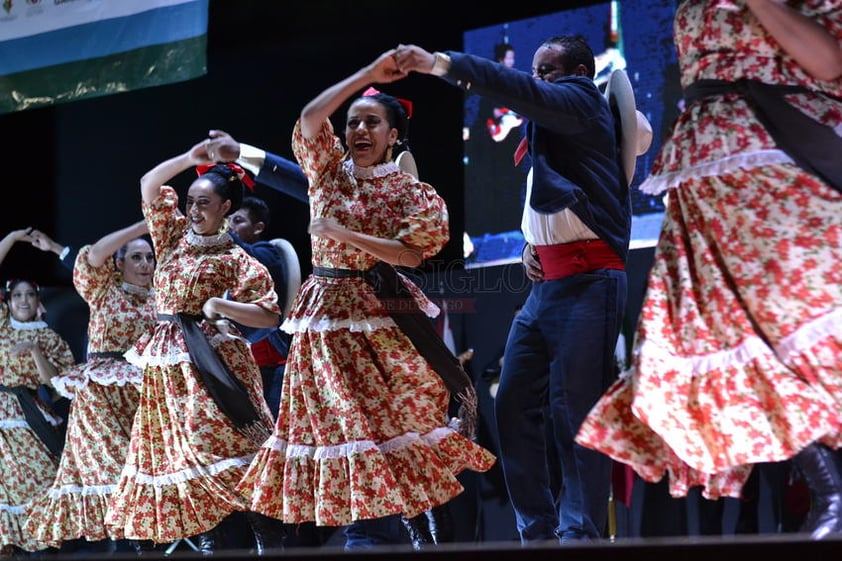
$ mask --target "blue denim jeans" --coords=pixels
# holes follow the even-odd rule
[[[614,352],[622,324],[627,294],[627,277],[624,271],[604,269],[558,280],[534,282],[526,301],[511,325],[506,345],[499,386],[494,405],[502,468],[522,541],[596,539],[602,536],[606,526],[612,464],[610,458],[574,443],[576,433],[592,407],[616,378],[617,368]],[[547,448],[556,451],[561,471],[562,490],[558,498],[551,491]],[[547,447],[547,435],[555,441]]]

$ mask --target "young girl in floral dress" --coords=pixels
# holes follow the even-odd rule
[[[49,385],[54,377],[76,364],[69,344],[40,318],[41,301],[37,284],[26,280],[15,279],[6,282],[0,307],[0,545],[3,553],[13,553],[19,550],[31,552],[45,549],[49,544],[39,540],[25,528],[26,519],[33,511],[35,501],[45,495],[54,479],[63,443],[57,428],[62,422],[37,396],[36,392],[41,385]],[[0,242],[0,264],[16,241],[32,242],[29,236],[31,228],[11,231]]]

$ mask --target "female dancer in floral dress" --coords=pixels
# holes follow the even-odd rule
[[[390,316],[388,302],[380,302],[364,273],[380,262],[415,267],[439,251],[449,238],[446,204],[430,185],[401,170],[390,156],[406,138],[408,112],[396,98],[377,92],[352,101],[344,130],[347,152],[328,119],[350,97],[371,83],[386,82],[399,78],[391,53],[384,53],[378,60],[321,93],[305,107],[293,133],[293,151],[309,181],[313,274],[302,284],[295,303],[282,328],[294,334],[285,374],[280,411],[272,437],[262,447],[238,489],[250,495],[253,510],[291,523],[315,521],[317,525],[336,526],[402,513],[416,546],[433,540],[418,517],[448,502],[464,489],[455,476],[465,470],[485,471],[493,465],[494,455],[448,426],[449,389]],[[398,275],[420,309],[432,316],[438,311],[416,285]]]
[[[109,500],[124,465],[141,382],[141,370],[125,361],[123,355],[141,335],[152,329],[155,321],[154,299],[151,287],[155,264],[151,244],[140,237],[148,231],[144,220],[133,225],[108,234],[93,244],[82,247],[77,256],[73,271],[74,287],[90,307],[87,361],[53,379],[53,385],[60,394],[71,400],[65,445],[56,478],[48,492],[38,500],[26,528],[39,539],[57,548],[63,542],[84,538],[90,542],[123,537],[106,531],[105,517]],[[39,244],[48,247],[49,238]]]
[[[687,104],[641,189],[653,194],[669,191],[667,210],[636,334],[632,367],[602,398],[581,428],[576,441],[632,466],[643,479],[654,482],[668,474],[671,495],[684,497],[691,486],[703,486],[705,497],[738,496],[754,464],[792,459],[814,496],[811,511],[802,530],[817,538],[842,531],[842,471],[835,449],[842,444],[842,176],[838,165],[842,122],[842,0],[734,0],[718,1],[684,0],[677,7],[674,32]],[[814,159],[829,148],[833,156]]]
[[[248,505],[234,489],[261,443],[271,433],[272,415],[263,397],[261,375],[246,341],[224,317],[256,328],[277,326],[280,312],[271,277],[266,268],[234,243],[227,231],[227,215],[236,211],[243,198],[242,170],[226,164],[196,168],[202,174],[189,185],[184,214],[179,210],[176,190],[165,183],[191,167],[208,164],[205,141],[181,154],[159,164],[141,178],[142,205],[157,260],[154,283],[157,324],[127,354],[127,359],[143,368],[143,383],[125,466],[110,505],[106,523],[127,538],[164,543],[195,535],[203,552],[210,553],[215,545],[212,530],[234,510],[247,510]]]
[[[38,388],[76,363],[69,344],[40,318],[41,302],[37,285],[30,281],[17,279],[6,281],[0,306],[0,545],[3,553],[12,553],[17,549],[31,552],[47,548],[48,544],[38,539],[24,527],[27,518],[33,510],[34,502],[45,495],[55,477],[62,443],[57,427],[61,422],[36,395]],[[19,241],[31,243],[30,229],[13,230],[0,241],[0,264],[14,244]]]

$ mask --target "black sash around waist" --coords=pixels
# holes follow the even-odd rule
[[[366,278],[367,271],[363,270],[345,269],[339,268],[313,267],[312,272],[313,276],[318,276],[330,278]]]
[[[257,442],[262,443],[270,436],[270,431],[254,406],[246,388],[231,372],[215,351],[200,326],[203,316],[182,313],[175,314],[158,314],[157,319],[161,321],[168,321],[177,324],[184,336],[190,359],[196,367],[206,388],[216,404],[239,430]]]
[[[409,290],[400,279],[394,267],[384,261],[363,272],[366,280],[371,286],[376,296],[385,306],[393,320],[431,367],[441,378],[451,393],[460,403],[459,414],[459,432],[468,438],[474,438],[477,426],[477,397],[472,381],[459,361],[445,344],[428,317],[418,306]],[[332,269],[344,275],[347,269]],[[322,274],[321,276],[332,276],[332,274]]]
[[[8,386],[0,384],[0,392],[4,392],[14,394],[20,403],[26,422],[48,449],[56,458],[60,457],[63,448],[64,442],[57,429],[48,422],[38,405],[38,399],[35,394],[35,391],[25,386]]]
[[[104,352],[87,352],[87,359],[100,358],[105,358],[120,359],[125,360],[124,353],[111,351]]]
[[[842,193],[842,138],[830,127],[816,121],[786,101],[784,95],[812,91],[800,86],[767,84],[749,80],[741,80],[734,82],[719,80],[698,80],[686,89],[684,95],[688,105],[696,100],[716,95],[736,93],[744,97],[753,108],[758,119],[767,130],[781,149],[787,153],[801,168],[819,177],[836,190]]]

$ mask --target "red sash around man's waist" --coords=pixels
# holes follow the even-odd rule
[[[624,270],[624,262],[610,246],[602,240],[596,239],[549,245],[532,245],[536,251],[542,267],[544,280],[557,280],[573,275],[605,268]]]
[[[283,365],[286,361],[286,357],[279,352],[269,341],[267,337],[251,344],[251,351],[259,367],[271,367]]]

